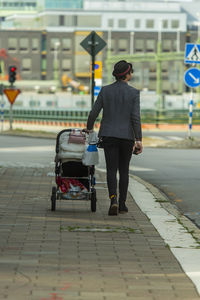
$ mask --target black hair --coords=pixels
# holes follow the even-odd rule
[[[122,60],[118,62],[114,65],[114,69],[112,73],[112,74],[115,78],[117,80],[124,80],[126,79],[126,75],[132,73],[133,73],[133,69],[132,64],[125,61],[126,60]]]

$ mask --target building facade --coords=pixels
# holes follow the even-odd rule
[[[93,1],[87,0],[59,1],[45,0],[39,4],[43,9],[39,8],[37,1],[31,1],[37,5],[37,12],[26,14],[8,15],[1,24],[0,37],[0,49],[5,49],[7,55],[15,58],[19,63],[19,77],[23,80],[52,80],[58,78],[62,84],[62,77],[66,76],[86,86],[90,85],[91,56],[80,46],[80,42],[94,29],[108,44],[97,56],[95,60],[103,63],[103,84],[108,83],[107,76],[106,61],[109,50],[112,56],[118,55],[122,56],[137,53],[153,53],[157,51],[157,44],[160,39],[163,53],[184,51],[186,41],[194,43],[198,40],[198,18],[193,22],[190,14],[190,24],[188,25],[188,14],[179,3],[170,3],[127,1]],[[135,72],[134,83],[137,88],[153,91],[156,89],[156,62],[136,63],[134,65]],[[173,61],[169,62],[162,62],[162,71],[163,89],[165,93],[179,93],[179,82],[180,62]],[[3,70],[4,62],[0,55],[0,62]],[[5,78],[7,70],[4,70]]]

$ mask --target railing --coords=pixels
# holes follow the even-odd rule
[[[70,110],[31,110],[13,109],[13,120],[30,121],[59,121],[57,122],[63,121],[68,122],[72,121],[79,122],[86,122],[89,114],[88,110],[76,111]],[[158,124],[164,123],[181,124],[188,123],[188,119],[189,111],[187,110],[170,110],[158,111],[150,109],[143,109],[141,112],[142,123],[147,123],[160,123]],[[193,112],[193,124],[200,124],[200,110],[196,108]],[[6,109],[4,112],[4,119],[7,120],[9,119],[9,110]],[[99,116],[98,121],[101,117]]]

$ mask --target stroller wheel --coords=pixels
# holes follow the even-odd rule
[[[51,203],[51,210],[54,211],[56,210],[56,187],[55,186],[53,187],[52,188]]]
[[[97,202],[96,196],[96,192],[95,188],[92,188],[91,191],[91,210],[92,212],[96,212],[96,200]]]

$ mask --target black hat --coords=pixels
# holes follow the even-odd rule
[[[126,60],[122,60],[118,62],[114,65],[114,69],[112,75],[116,77],[120,77],[119,78],[124,76],[128,73],[131,72],[133,72],[132,64],[125,61]]]

